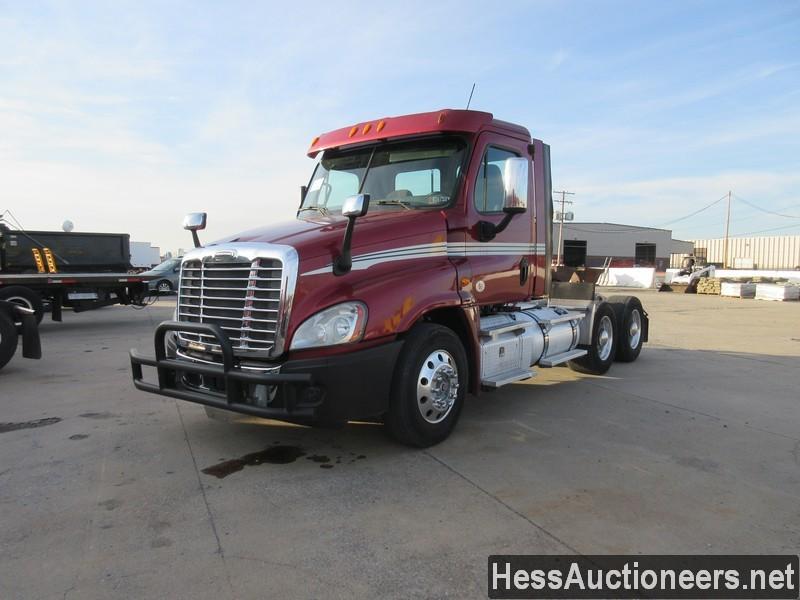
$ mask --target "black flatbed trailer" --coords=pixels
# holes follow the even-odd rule
[[[76,313],[116,304],[143,305],[149,295],[148,284],[152,277],[127,273],[130,266],[129,234],[120,233],[33,231],[13,230],[0,222],[0,299],[34,310],[37,321],[41,320],[48,304],[54,321],[61,321],[62,307],[69,307]]]
[[[142,305],[149,294],[147,283],[154,277],[121,273],[49,273],[41,274],[33,273],[7,274],[0,272],[0,298],[21,304],[35,310],[37,314],[37,320],[41,320],[44,308],[44,301],[49,302],[53,321],[62,321],[62,307],[68,306],[76,313],[116,304],[133,305]]]

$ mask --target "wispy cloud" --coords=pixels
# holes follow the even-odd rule
[[[561,48],[552,54],[547,64],[548,71],[554,71],[558,69],[569,57],[569,53],[565,49]]]

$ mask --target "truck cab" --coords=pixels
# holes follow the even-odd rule
[[[548,146],[523,127],[495,119],[490,113],[465,110],[442,110],[357,123],[313,138],[307,154],[316,161],[294,220],[259,227],[197,248],[183,256],[175,319],[161,324],[156,331],[155,358],[131,351],[134,382],[139,389],[200,403],[208,407],[314,425],[368,419],[383,421],[399,441],[424,447],[445,439],[455,426],[467,391],[476,393],[534,376],[533,365],[548,367],[563,363],[590,373],[604,373],[615,359],[634,360],[647,336],[647,315],[634,297],[607,302],[586,285],[559,286],[561,301],[550,297],[552,203]],[[206,215],[192,215],[185,222],[196,239]],[[142,367],[156,367],[158,382],[145,380]]]

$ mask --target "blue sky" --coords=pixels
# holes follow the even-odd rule
[[[300,185],[307,181],[313,163],[303,152],[319,132],[378,117],[465,105],[472,82],[478,83],[471,106],[524,125],[552,146],[554,186],[574,191],[576,219],[662,226],[734,191],[731,231],[736,234],[782,227],[772,233],[800,234],[800,220],[765,213],[742,202],[800,217],[800,2],[426,2],[378,3],[160,2],[0,2],[0,212],[9,207],[28,229],[58,228],[67,217],[81,230],[125,231],[170,250],[190,245],[179,224],[185,211],[209,211],[209,239],[294,215]],[[673,223],[674,236],[690,239],[723,235],[724,201],[694,217]]]

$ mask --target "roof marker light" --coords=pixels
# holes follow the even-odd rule
[[[311,145],[312,147],[317,144],[320,139],[320,136],[317,136],[312,140]]]
[[[353,126],[350,131],[348,137],[352,138],[357,132],[359,128],[357,127],[359,126]]]
[[[372,126],[371,123],[367,123],[363,128],[362,133],[362,135],[366,135],[370,130]]]
[[[386,120],[382,120],[380,121],[379,121],[376,127],[376,132],[380,132],[384,129],[386,124],[385,121]]]
[[[446,112],[441,112],[438,117],[437,122],[438,124],[442,124],[444,121],[446,116]]]

